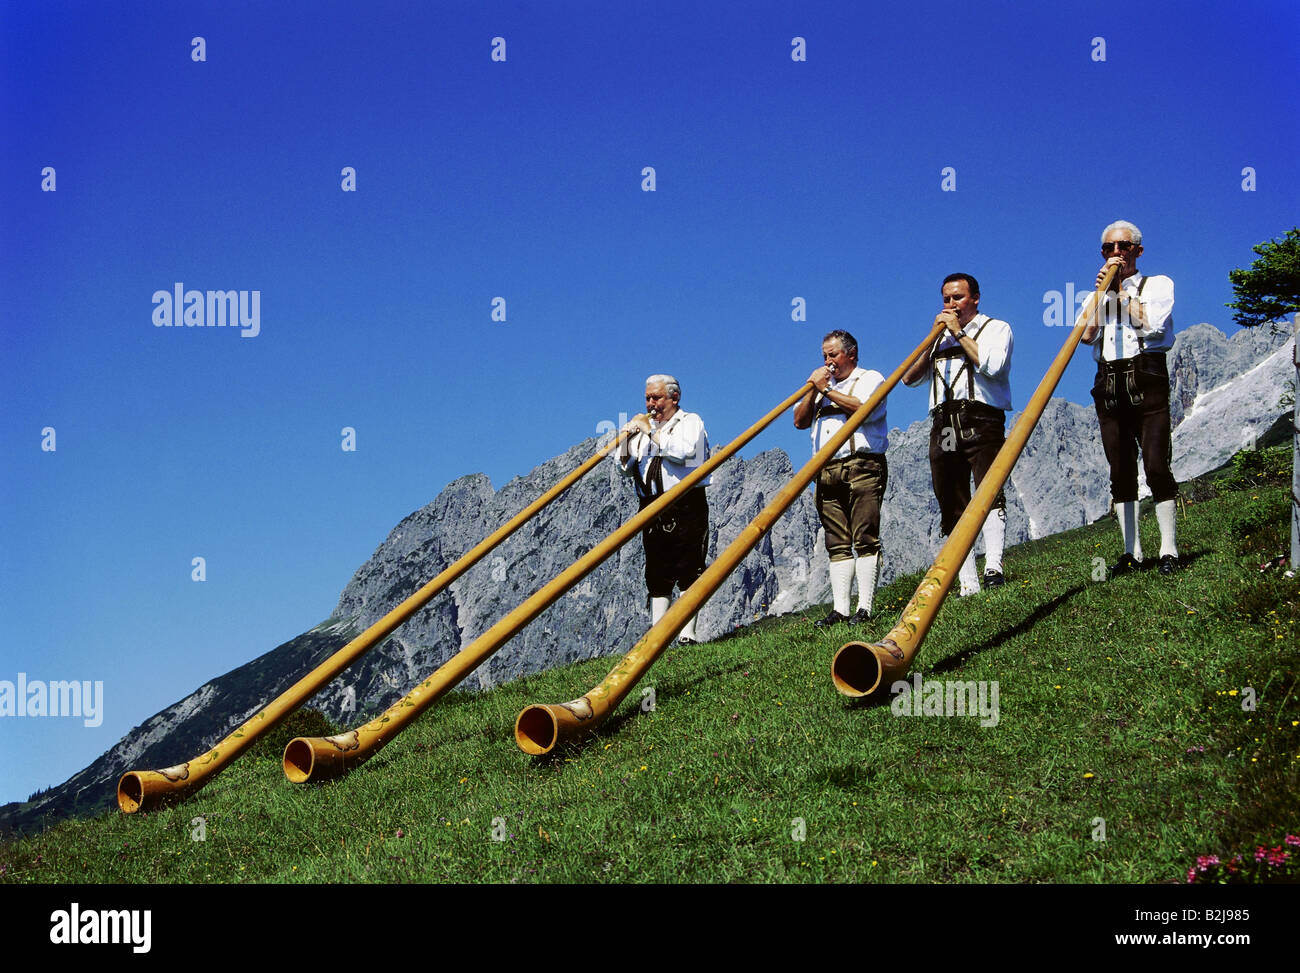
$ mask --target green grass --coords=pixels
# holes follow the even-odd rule
[[[523,756],[512,741],[513,718],[526,704],[576,698],[601,679],[614,660],[592,660],[479,694],[451,694],[367,764],[335,783],[303,787],[285,781],[277,753],[299,727],[289,725],[180,806],[149,814],[72,821],[0,848],[0,882],[1126,882],[1181,882],[1198,854],[1231,855],[1300,831],[1300,705],[1297,695],[1300,581],[1257,570],[1261,560],[1288,549],[1285,483],[1280,473],[1243,484],[1228,477],[1195,485],[1178,526],[1186,568],[1169,579],[1152,572],[1097,582],[1093,568],[1120,553],[1112,519],[1011,550],[1006,588],[946,603],[917,661],[924,678],[999,681],[1000,722],[984,729],[974,717],[896,717],[887,704],[853,704],[837,695],[828,678],[830,658],[848,633],[818,634],[810,624],[824,609],[764,621],[715,643],[668,651],[641,683],[654,689],[656,708],[642,712],[640,686],[595,736],[546,762]],[[912,574],[880,592],[878,619],[860,635],[884,636],[920,577]],[[1153,517],[1141,524],[1146,552],[1159,550]],[[206,840],[192,840],[202,816]],[[1242,708],[1250,687],[1257,708]]]

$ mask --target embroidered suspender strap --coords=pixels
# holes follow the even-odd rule
[[[851,415],[850,411],[835,405],[827,395],[823,395],[822,402],[814,416],[813,422],[817,422],[823,418],[833,416],[840,416],[846,419]],[[840,390],[843,394],[852,396],[857,384],[858,379],[856,377],[847,390]],[[850,442],[850,448],[852,452],[852,436]],[[706,455],[707,453],[707,434],[706,436]],[[858,431],[855,430],[854,436],[858,435]]]
[[[1116,312],[1116,320],[1112,323],[1116,328],[1114,340],[1116,357],[1108,360],[1104,358],[1104,338],[1102,345],[1102,361],[1117,361],[1124,360],[1120,354],[1123,350],[1123,339],[1122,332],[1118,330],[1118,325],[1124,323],[1117,307]],[[1134,328],[1135,334],[1139,349],[1139,354],[1145,353],[1145,338],[1141,332]],[[1143,289],[1149,278],[1149,275],[1143,275],[1142,279],[1137,286],[1136,296],[1140,298]],[[1130,317],[1130,328],[1132,326]]]
[[[645,479],[643,479],[640,468],[640,462],[639,458],[634,458],[632,464],[632,470],[637,496],[643,498],[649,496]]]
[[[968,390],[967,401],[975,401],[974,375],[959,341],[942,351],[932,351],[931,356],[932,384],[932,398],[938,403],[938,382],[942,382],[944,389],[943,402],[953,401],[952,386],[941,374],[937,362],[961,356],[963,360],[953,377],[955,381],[965,368]],[[974,333],[968,337],[977,342],[982,331],[992,318],[986,315],[985,321],[981,323]],[[944,340],[942,335],[935,343],[935,348]]]
[[[1127,399],[1132,406],[1141,407],[1144,397],[1137,378],[1136,358],[1118,358],[1107,360],[1103,357],[1099,366],[1104,384],[1103,393],[1105,408],[1110,411],[1117,407],[1121,381]],[[1145,338],[1138,329],[1134,328],[1140,354],[1145,354]],[[1123,350],[1122,333],[1117,330],[1115,350],[1117,354]],[[1136,296],[1140,297],[1149,277],[1145,274],[1137,286]],[[1115,325],[1123,322],[1117,319]]]
[[[937,404],[941,403],[938,394],[938,384],[940,380],[938,361],[941,357],[937,349],[944,339],[942,334],[934,343],[930,350],[931,372],[931,398]],[[951,397],[951,388],[947,381],[943,380],[945,391],[943,402],[949,401]]]
[[[649,491],[648,496],[659,497],[664,491],[662,476],[662,466],[663,460],[661,455],[657,455],[651,459],[647,472],[647,487]]]
[[[858,452],[854,444],[858,436],[862,437],[863,448],[867,446],[866,437],[860,427],[855,429],[847,444],[851,454]],[[857,384],[862,375],[853,378],[852,382],[844,394],[849,395],[856,399],[855,395]],[[846,411],[845,416],[846,420],[851,413]],[[859,398],[858,401],[864,401]]]
[[[662,472],[663,459],[661,454],[657,454],[651,458],[647,468],[645,478],[641,476],[639,460],[633,464],[634,480],[639,497],[659,497],[664,491]],[[665,435],[671,431],[680,420],[681,413],[680,409],[674,416],[661,426],[657,432],[661,435]],[[708,448],[706,435],[705,446],[705,454],[707,459]],[[653,446],[652,437],[650,441]]]

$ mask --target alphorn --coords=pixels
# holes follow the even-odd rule
[[[839,693],[851,697],[867,697],[906,674],[961,566],[968,555],[999,491],[1002,489],[1074,353],[1101,294],[1108,288],[1118,268],[1112,266],[1091,296],[1090,300],[989,468],[969,504],[902,613],[899,621],[881,641],[874,643],[850,642],[841,647],[832,661],[832,680]]]
[[[672,489],[657,498],[463,649],[377,718],[345,733],[330,737],[298,737],[290,742],[283,753],[283,768],[288,779],[296,783],[315,782],[339,776],[375,754],[412,720],[468,675],[521,629],[645,526],[801,398],[811,385],[807,383],[730,443],[722,447]]]
[[[866,418],[884,401],[885,397],[939,335],[944,326],[938,324],[929,335],[875,391],[818,452],[793,477],[669,609],[612,670],[599,685],[584,696],[566,703],[530,705],[517,716],[514,739],[521,750],[534,756],[550,753],[556,746],[590,732],[611,714],[691,617],[744,558]]]
[[[129,771],[119,779],[117,794],[120,809],[128,814],[181,799],[199,788],[245,751],[259,736],[272,729],[331,680],[389,634],[510,535],[591,470],[627,437],[626,431],[620,434],[480,543],[305,676],[204,754],[180,765],[161,770]]]

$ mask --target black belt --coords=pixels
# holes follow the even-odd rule
[[[1098,362],[1099,370],[1107,375],[1124,373],[1133,370],[1142,359],[1153,359],[1158,358],[1163,361],[1166,357],[1166,353],[1162,350],[1152,352],[1143,352],[1136,356],[1130,358],[1111,360],[1103,360]]]
[[[1002,421],[1006,420],[1004,410],[975,400],[965,399],[955,399],[941,403],[931,410],[930,415],[936,421],[947,418],[955,414],[967,418],[981,418]]]
[[[663,493],[648,495],[637,492],[637,498],[642,507],[646,506],[650,503],[655,501],[675,487],[664,490]],[[670,505],[669,511],[675,505],[684,501],[688,498],[695,496],[697,492],[701,492],[705,490],[705,486],[701,484],[697,484],[683,494],[681,498]]]

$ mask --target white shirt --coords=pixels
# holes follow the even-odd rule
[[[1143,352],[1165,352],[1171,348],[1173,341],[1173,323],[1174,285],[1169,277],[1159,275],[1147,277],[1139,272],[1121,282],[1122,296],[1108,295],[1102,301],[1101,331],[1092,344],[1094,360],[1101,362],[1132,358]],[[1125,305],[1125,299],[1140,302],[1147,325],[1140,330],[1134,329],[1130,310]],[[1139,298],[1138,289],[1145,278],[1146,283]]]
[[[696,414],[679,409],[668,420],[661,422],[655,419],[649,420],[652,431],[658,434],[658,443],[640,431],[629,438],[628,445],[629,455],[626,460],[618,459],[621,471],[626,475],[633,476],[633,465],[637,466],[644,483],[651,461],[655,456],[662,456],[661,475],[664,493],[673,488],[708,458],[709,448],[707,433],[701,418]],[[698,486],[711,485],[711,474],[701,480]]]
[[[947,382],[954,400],[965,400],[971,397],[969,375],[973,374],[974,400],[1005,411],[1012,409],[1009,377],[1013,342],[1011,326],[1006,322],[978,312],[962,329],[961,335],[972,338],[978,347],[979,361],[973,372],[968,374],[972,364],[965,355],[932,360],[930,368],[909,385],[914,386],[928,380],[930,384],[929,409],[933,409],[945,400]],[[959,345],[959,339],[946,330],[933,351],[941,352]]]
[[[885,401],[880,404],[854,432],[847,442],[835,453],[833,459],[840,459],[859,451],[882,453],[886,452],[888,433]],[[852,397],[864,404],[885,379],[879,372],[857,367],[843,379],[830,383],[830,389]],[[846,415],[835,414],[817,418],[812,425],[811,434],[814,454],[845,424]],[[836,407],[833,401],[822,398],[815,403],[819,412],[823,406]]]

